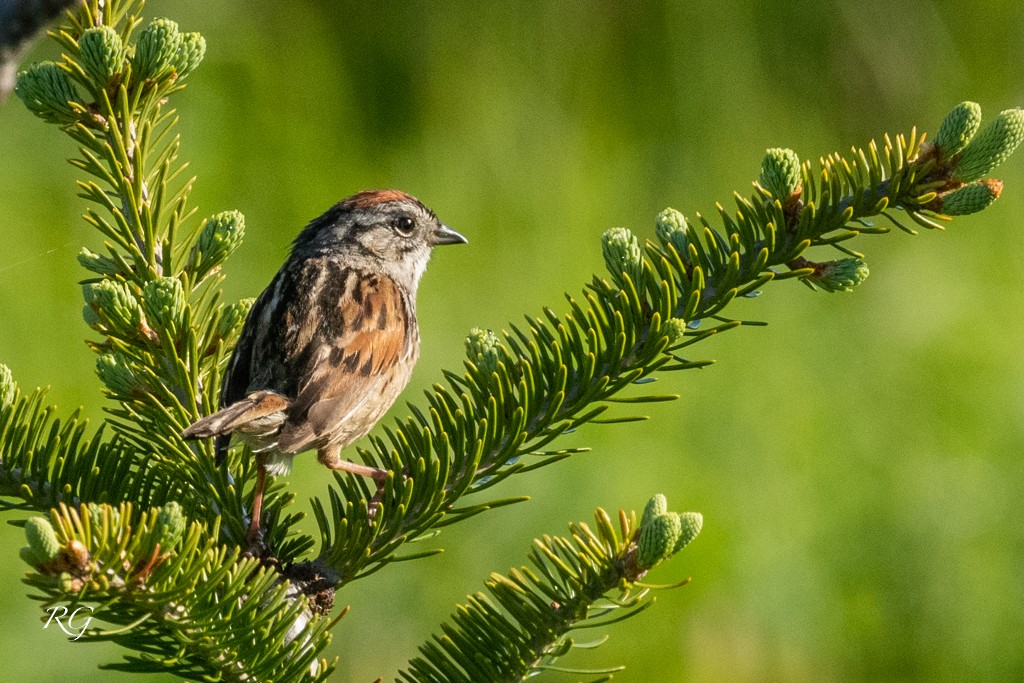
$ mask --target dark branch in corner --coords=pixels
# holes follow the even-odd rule
[[[64,10],[74,4],[77,0],[0,0],[0,102],[3,102],[13,89],[19,61],[33,39],[42,30]]]

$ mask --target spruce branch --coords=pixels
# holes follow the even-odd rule
[[[106,440],[102,426],[90,436],[88,422],[79,418],[78,410],[62,420],[56,417],[57,407],[45,404],[45,393],[42,389],[25,396],[13,381],[9,368],[0,364],[0,496],[19,502],[2,501],[4,507],[45,511],[61,503],[72,505],[110,500],[136,500],[148,505],[163,503],[170,488],[138,453],[128,448],[118,439]]]
[[[769,149],[751,197],[736,195],[733,213],[718,205],[720,229],[698,213],[696,224],[670,208],[656,219],[656,241],[641,242],[625,227],[606,231],[601,246],[609,278],[594,277],[580,301],[567,295],[569,311],[561,316],[549,308],[499,336],[476,329],[469,335],[464,373],[444,372],[445,381],[426,393],[426,407],[409,404],[412,415],[383,428],[360,453],[366,463],[393,471],[384,493],[385,514],[369,518],[366,506],[371,494],[363,482],[338,476],[328,493],[329,504],[313,501],[322,547],[312,566],[341,585],[374,572],[386,564],[427,554],[397,555],[398,548],[428,531],[522,499],[516,497],[461,505],[461,497],[480,492],[509,477],[556,462],[581,449],[544,450],[557,438],[586,424],[637,421],[645,416],[611,411],[617,404],[672,400],[676,394],[617,395],[632,385],[651,381],[653,373],[705,367],[708,362],[681,355],[692,344],[751,322],[723,318],[721,313],[736,297],[754,297],[770,282],[794,278],[825,292],[849,291],[868,276],[863,256],[843,244],[860,235],[887,233],[887,227],[876,227],[867,220],[880,215],[911,233],[892,213],[897,210],[922,227],[937,228],[954,214],[972,213],[991,205],[1003,185],[995,179],[982,180],[985,196],[959,178],[963,163],[990,169],[1005,160],[1020,142],[1024,110],[1007,110],[972,142],[975,118],[956,113],[977,106],[964,103],[947,118],[941,138],[965,150],[953,155],[915,131],[840,154],[820,158],[817,170],[789,150]],[[843,258],[817,262],[803,256],[813,247],[837,250]],[[941,214],[943,203],[956,209]]]
[[[188,521],[177,502],[139,513],[131,504],[70,507],[62,504],[51,512],[49,521],[34,517],[25,525],[27,544],[21,557],[34,568],[23,581],[40,593],[36,597],[46,604],[70,602],[94,607],[94,618],[110,625],[87,632],[89,642],[108,640],[140,653],[103,668],[132,672],[167,672],[192,681],[229,680],[325,681],[334,667],[319,655],[330,641],[331,621],[312,618],[307,601],[278,580],[277,573],[259,566],[258,560],[240,558],[238,548],[219,545],[204,523]]]
[[[493,574],[485,584],[487,592],[471,595],[467,605],[460,605],[440,633],[419,648],[421,656],[412,660],[397,680],[420,683],[474,683],[478,681],[505,683],[524,681],[544,671],[559,671],[580,675],[599,675],[594,681],[607,680],[622,667],[583,670],[560,667],[556,661],[574,650],[595,648],[606,640],[580,641],[576,634],[584,629],[601,628],[637,615],[652,605],[651,586],[641,582],[649,570],[683,549],[698,535],[703,521],[699,514],[668,512],[664,496],[658,494],[648,504],[639,526],[634,513],[618,512],[618,530],[605,510],[596,510],[594,529],[583,523],[569,525],[570,536],[536,539],[528,558],[532,566],[512,570],[506,574]]]
[[[182,442],[180,430],[215,405],[219,379],[250,302],[220,303],[221,265],[238,246],[244,233],[244,217],[236,211],[222,212],[192,228],[188,199],[195,179],[184,177],[185,165],[177,160],[181,141],[174,130],[177,118],[167,99],[181,90],[205,54],[205,41],[199,34],[182,32],[174,21],[158,18],[141,29],[141,0],[90,0],[52,35],[65,51],[60,61],[33,65],[20,74],[16,91],[28,108],[45,121],[56,124],[77,143],[79,155],[70,162],[91,179],[79,182],[80,195],[91,204],[84,218],[106,238],[100,254],[83,248],[78,262],[94,275],[83,286],[85,320],[103,339],[89,344],[99,354],[96,370],[114,402],[108,421],[119,442],[146,462],[152,477],[139,479],[141,486],[160,486],[161,499],[178,499],[190,514],[211,520],[222,514],[221,533],[227,542],[242,543],[251,491],[245,489],[253,474],[251,458],[239,457],[228,467],[215,466],[211,444]],[[271,538],[281,558],[300,555],[312,541],[289,536],[289,529],[300,516],[281,512],[291,499],[280,484],[272,488],[264,505],[268,518],[277,521]]]

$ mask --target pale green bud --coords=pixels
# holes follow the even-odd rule
[[[703,517],[700,513],[694,512],[686,512],[684,513],[679,513],[680,527],[680,534],[673,547],[672,554],[677,553],[695,539],[702,529],[703,521]]]
[[[98,322],[105,321],[109,324],[111,330],[129,338],[137,336],[141,327],[141,308],[138,301],[125,284],[109,280],[103,280],[93,283],[83,284],[83,295],[87,304],[86,313],[86,322],[92,326],[95,324],[88,314],[91,310],[98,318]]]
[[[179,78],[183,78],[192,72],[201,62],[205,56],[206,42],[202,35],[196,32],[181,34],[179,44],[174,57],[174,66]]]
[[[205,221],[196,244],[192,248],[189,261],[197,279],[201,279],[216,269],[240,244],[244,235],[244,215],[237,211],[226,211],[217,214]]]
[[[97,254],[83,247],[80,251],[77,257],[78,262],[86,269],[98,274],[105,275],[112,275],[120,272],[118,265],[114,260],[108,257]]]
[[[669,338],[670,343],[682,339],[688,329],[685,321],[681,319],[671,318],[662,325],[662,333]]]
[[[10,368],[4,364],[0,364],[0,413],[5,412],[13,403],[16,393],[16,383],[14,382]]]
[[[135,373],[129,365],[126,358],[121,353],[114,352],[103,354],[96,359],[96,370],[99,377],[104,384],[114,395],[125,398],[132,397],[142,386]]]
[[[654,495],[647,503],[641,518],[640,526],[642,527],[650,523],[656,517],[665,514],[668,510],[666,497],[660,493]]]
[[[236,337],[254,303],[255,298],[246,298],[237,302],[223,306],[217,326],[216,334],[218,338],[226,340],[231,340]]]
[[[966,101],[954,107],[944,119],[934,141],[944,159],[949,159],[964,149],[977,132],[980,126],[982,118],[981,108],[977,103]]]
[[[995,179],[986,179],[963,186],[946,194],[941,197],[941,205],[938,210],[947,215],[966,215],[979,212],[987,208],[1000,196],[1003,186],[1003,181]]]
[[[162,18],[152,21],[140,35],[132,61],[133,77],[138,81],[160,79],[172,73],[180,41],[178,25],[169,19]]]
[[[118,33],[109,26],[86,28],[79,41],[80,59],[81,65],[86,74],[100,87],[105,87],[122,70],[126,57],[126,50]]]
[[[606,265],[613,277],[618,279],[623,272],[627,273],[638,288],[643,266],[643,256],[638,240],[628,229],[619,227],[606,230],[602,236],[602,251]]]
[[[163,277],[146,283],[143,289],[143,309],[147,322],[152,326],[159,326],[165,329],[173,330],[181,328],[181,323],[187,303],[182,285],[178,279],[170,277]]]
[[[760,179],[761,186],[770,192],[772,196],[779,200],[784,201],[799,190],[801,183],[801,167],[799,158],[793,150],[782,148],[772,148],[767,150],[763,158]]]
[[[101,526],[105,507],[109,507],[111,523],[116,526],[119,522],[120,518],[120,512],[119,508],[112,506],[106,506],[95,503],[88,503],[87,506],[89,516],[94,526]]]
[[[45,61],[31,66],[26,70],[18,74],[14,91],[32,113],[48,122],[58,124],[74,124],[80,117],[68,102],[78,102],[79,96],[69,74],[53,62]]]
[[[57,558],[61,550],[61,546],[49,521],[41,517],[34,517],[29,519],[24,528],[29,550],[36,559],[38,564],[49,562]]]
[[[496,370],[502,359],[504,349],[498,336],[492,331],[474,327],[467,336],[465,342],[468,358],[478,369],[489,375]]]
[[[954,178],[967,182],[979,179],[1003,162],[1009,157],[1024,138],[1024,109],[1009,109],[1000,113],[998,117],[977,135],[971,141],[964,150],[954,170]]]
[[[681,523],[678,513],[668,512],[654,517],[645,524],[641,525],[636,558],[638,567],[647,569],[653,567],[670,556],[681,533]]]
[[[656,232],[660,240],[666,245],[672,244],[680,255],[685,256],[688,250],[688,224],[683,214],[673,208],[666,208],[656,217]]]
[[[186,522],[181,506],[176,502],[171,502],[161,507],[157,515],[153,531],[153,537],[154,543],[159,543],[162,551],[166,552],[173,548],[180,540],[184,531]]]
[[[851,291],[856,286],[862,283],[869,276],[869,269],[863,260],[856,258],[846,258],[820,264],[815,273],[808,277],[809,281],[828,292]]]
[[[77,593],[82,590],[83,584],[82,579],[77,579],[71,576],[71,574],[67,572],[61,572],[58,578],[58,586],[61,592],[68,594]]]

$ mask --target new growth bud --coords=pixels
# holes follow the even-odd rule
[[[1008,158],[1024,138],[1024,109],[1009,109],[1000,113],[998,117],[977,135],[971,141],[963,151],[954,170],[954,178],[964,182],[970,182],[981,178]]]
[[[981,109],[977,103],[966,101],[956,106],[944,119],[935,138],[934,143],[938,148],[943,159],[948,159],[954,156],[964,149],[977,132],[980,126],[982,118]]]
[[[81,65],[84,71],[95,84],[101,87],[106,87],[121,70],[126,58],[126,49],[116,31],[109,26],[86,28],[79,41],[79,46]]]
[[[244,215],[237,211],[227,211],[216,214],[206,221],[196,243],[191,250],[189,262],[198,281],[216,269],[240,244],[244,236]]]
[[[486,374],[489,375],[495,371],[502,359],[504,350],[499,337],[492,331],[474,327],[467,336],[465,342],[468,359],[479,369]]]
[[[801,186],[801,169],[799,157],[793,150],[782,148],[773,148],[767,150],[763,158],[760,179],[761,186],[770,192],[772,196],[784,203],[790,197],[798,192]]]
[[[196,32],[182,34],[174,57],[173,64],[179,78],[183,78],[195,70],[205,56],[206,42],[202,35]]]
[[[673,555],[683,549],[699,535],[703,524],[703,516],[697,512],[687,512],[683,513],[679,513],[680,527],[680,534],[676,541],[672,551]]]
[[[29,519],[24,528],[28,546],[28,552],[23,555],[23,559],[30,559],[35,560],[29,564],[43,564],[57,558],[60,552],[61,547],[53,528],[47,520],[41,517],[34,517]]]
[[[106,387],[116,396],[125,398],[132,397],[142,386],[135,373],[129,365],[127,360],[121,353],[114,352],[104,354],[98,357],[96,363],[96,370],[99,377]]]
[[[106,279],[98,282],[83,284],[83,293],[86,303],[86,321],[92,325],[105,322],[111,331],[129,339],[137,337],[140,331],[142,311],[138,301],[125,284]]]
[[[639,287],[640,277],[643,271],[643,256],[638,240],[628,229],[619,227],[606,230],[602,236],[602,251],[606,265],[612,276],[618,280],[624,272],[629,276],[635,286]]]
[[[668,510],[667,501],[664,495],[657,494],[649,500],[642,515],[637,542],[636,561],[638,568],[649,569],[685,547],[699,534],[703,523],[703,517],[697,512],[676,513]]]
[[[808,276],[808,280],[815,285],[828,292],[851,291],[856,286],[862,283],[869,276],[869,270],[865,262],[858,258],[846,258],[838,260],[826,262],[818,265],[812,275]]]
[[[171,330],[181,329],[181,323],[186,307],[186,300],[182,285],[178,279],[170,277],[164,277],[147,282],[143,290],[143,309],[147,320],[151,326],[159,326],[164,329]]]
[[[158,80],[170,74],[174,68],[180,41],[178,25],[169,19],[159,18],[150,23],[140,36],[131,62],[135,80],[140,82],[146,80]]]
[[[1003,181],[995,179],[984,179],[961,187],[942,196],[938,211],[951,216],[972,214],[982,211],[992,204],[1002,193]]]
[[[70,75],[55,63],[47,61],[31,65],[27,70],[18,74],[14,92],[32,113],[48,122],[58,124],[72,124],[78,121],[79,116],[69,103],[78,101],[79,97]]]
[[[650,568],[671,556],[674,546],[680,535],[681,527],[679,515],[673,512],[668,512],[656,516],[646,524],[641,526],[637,552],[637,565],[642,568]]]
[[[669,339],[671,343],[682,339],[688,329],[686,322],[684,320],[676,318],[671,318],[662,325],[662,331]]]
[[[218,321],[216,333],[218,338],[226,340],[234,339],[248,315],[255,300],[254,298],[246,298],[237,302],[223,306],[220,317]]]
[[[97,254],[83,247],[77,256],[78,263],[91,272],[103,275],[112,275],[121,272],[116,262],[108,257]]]
[[[656,217],[656,232],[660,240],[666,245],[671,244],[681,256],[685,257],[688,250],[688,224],[683,214],[673,208],[667,208]]]
[[[4,364],[0,364],[0,413],[4,412],[13,404],[16,393],[16,383],[14,382],[10,368]]]
[[[660,493],[654,495],[647,503],[643,512],[640,524],[642,527],[650,523],[656,517],[665,514],[668,510],[666,497]]]
[[[154,543],[159,543],[162,552],[166,552],[172,549],[180,540],[184,531],[186,521],[180,505],[176,502],[170,502],[160,508],[156,517],[153,534]]]

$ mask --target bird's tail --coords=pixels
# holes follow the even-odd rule
[[[181,435],[183,439],[196,439],[216,437],[216,456],[218,464],[222,461],[226,453],[232,433],[236,431],[260,436],[276,432],[284,421],[285,411],[291,402],[285,397],[272,391],[257,391],[241,400],[197,421],[184,430]]]

